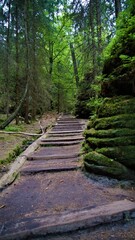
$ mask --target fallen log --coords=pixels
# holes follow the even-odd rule
[[[20,135],[33,136],[41,136],[45,133],[43,132],[40,134],[33,133],[23,132],[18,132],[8,131],[10,132],[0,130],[0,134],[9,134]]]

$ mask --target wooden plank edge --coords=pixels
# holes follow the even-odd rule
[[[37,237],[50,235],[48,234],[54,234],[70,232],[79,230],[84,229],[86,229],[104,224],[120,221],[125,220],[134,219],[135,217],[135,203],[125,199],[125,200],[116,201],[112,203],[94,208],[89,210],[89,209],[72,212],[68,213],[68,214],[56,216],[54,214],[49,220],[48,216],[44,221],[41,217],[41,222],[39,218],[36,220],[40,226],[40,227],[35,228],[28,230],[21,231],[16,233],[4,235],[0,238],[0,240],[11,240],[31,239]]]

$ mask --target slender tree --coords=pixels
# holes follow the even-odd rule
[[[121,1],[121,0],[115,0],[115,15],[117,19],[119,14],[122,10]]]
[[[76,86],[78,87],[79,83],[79,79],[78,70],[76,58],[74,47],[72,42],[70,42],[70,47],[72,59],[74,71],[74,74],[76,82]]]

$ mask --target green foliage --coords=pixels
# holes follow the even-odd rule
[[[87,73],[82,81],[80,82],[78,92],[76,105],[75,114],[79,117],[85,118],[89,118],[90,115],[92,115],[92,109],[90,109],[89,104],[91,98],[93,93],[92,94],[91,84],[93,80],[94,76],[93,78],[93,72],[89,72],[91,73]]]
[[[32,137],[31,139],[27,139],[23,140],[22,144],[20,146],[16,146],[16,147],[13,151],[9,153],[8,157],[5,159],[0,160],[0,164],[1,164],[5,165],[10,163],[14,161],[29,145],[33,143],[32,142],[36,140],[38,138],[36,137]]]
[[[15,132],[19,132],[23,130],[23,125],[11,125],[11,124],[5,128],[5,131],[10,132],[10,131],[13,132],[11,131]]]
[[[4,164],[5,165],[10,163],[15,160],[15,158],[21,154],[22,150],[23,149],[19,146],[18,146],[10,153],[9,154],[7,158],[3,160],[0,160],[0,164]]]
[[[97,113],[98,110],[102,104],[103,100],[103,98],[97,98],[94,97],[90,98],[90,99],[87,105],[88,108],[91,109],[91,112],[93,115]]]
[[[101,175],[105,175],[120,179],[134,179],[135,161],[134,157],[135,155],[135,97],[134,99],[135,91],[134,87],[135,85],[135,14],[132,3],[134,2],[130,0],[130,7],[119,15],[117,22],[117,28],[116,35],[112,40],[104,52],[104,57],[105,61],[103,69],[103,74],[102,78],[101,91],[102,96],[106,97],[100,104],[94,117],[90,119],[87,129],[84,133],[85,139],[84,145],[87,153],[84,157],[84,165],[87,170]]]
[[[102,95],[111,97],[115,95],[134,95],[135,93],[134,87],[135,81],[135,26],[135,15],[131,14],[129,7],[128,9],[121,13],[117,21],[117,28],[116,35],[111,41],[107,47],[104,52],[104,60],[103,75],[104,73],[102,88]]]

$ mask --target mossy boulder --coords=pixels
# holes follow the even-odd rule
[[[107,157],[110,158],[114,159],[116,161],[121,163],[127,167],[131,168],[135,170],[135,146],[133,145],[130,145],[126,146],[110,147],[108,147],[96,149],[97,152],[102,154]]]
[[[88,129],[84,131],[84,136],[87,138],[91,137],[104,138],[109,137],[113,138],[118,137],[132,136],[135,135],[135,129],[125,128],[111,129],[107,129],[97,130],[93,128],[89,129]]]
[[[115,116],[108,117],[98,118],[97,119],[89,124],[89,129],[91,123],[91,127],[93,127],[97,130],[106,129],[111,129],[124,128],[135,129],[135,113],[131,113],[133,114],[119,114]]]
[[[95,151],[89,153],[84,156],[84,164],[87,170],[90,171],[91,171],[97,174],[110,176],[111,177],[115,177],[119,179],[126,179],[131,177],[131,172],[124,166],[118,162],[111,159],[107,157],[100,153],[98,153]]]
[[[105,117],[114,116],[120,114],[130,114],[135,113],[135,111],[134,98],[132,98],[128,96],[123,96],[125,97],[114,97],[110,99],[111,98],[106,98],[103,102],[101,106],[98,111],[98,117]]]
[[[119,179],[133,179],[135,175],[135,113],[135,98],[121,96],[113,98],[111,102],[111,100],[105,100],[105,105],[100,108],[98,112],[96,117],[90,119],[87,129],[84,132],[85,140],[84,145],[84,149],[86,154],[84,156],[84,165],[87,170],[94,173],[98,174],[105,175]]]
[[[88,145],[94,149],[98,147],[103,147],[107,146],[109,147],[118,146],[122,146],[135,145],[135,136],[130,136],[126,137],[122,136],[124,137],[108,138],[95,138],[97,137],[93,138],[89,137],[86,142],[90,144]]]

